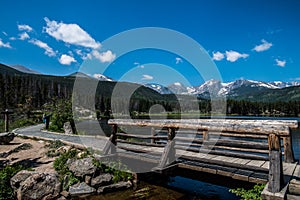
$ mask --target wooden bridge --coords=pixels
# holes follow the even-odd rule
[[[289,190],[291,194],[300,195],[300,168],[294,158],[292,147],[291,129],[295,129],[299,126],[297,121],[281,120],[240,120],[218,119],[206,119],[166,120],[137,120],[111,119],[107,123],[113,126],[113,130],[109,140],[105,146],[103,152],[106,155],[113,155],[137,161],[128,163],[129,168],[133,168],[139,170],[146,170],[147,166],[152,171],[160,173],[172,173],[173,169],[199,171],[228,177],[239,180],[255,183],[267,183],[264,191],[262,195],[264,199],[284,199]],[[291,179],[292,184],[289,184]]]

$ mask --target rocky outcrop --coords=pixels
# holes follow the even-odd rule
[[[96,177],[92,178],[91,182],[91,186],[97,188],[101,186],[103,186],[108,185],[112,183],[113,176],[111,174],[107,173],[103,174],[102,174]]]
[[[8,132],[4,132],[6,133],[0,133],[0,144],[7,144],[13,140],[15,136],[14,133]]]
[[[93,158],[88,157],[90,158],[85,158],[77,160],[75,159],[70,159],[67,161],[67,165],[69,169],[75,176],[79,177],[83,177],[86,175],[93,175],[96,171],[97,168],[94,166],[93,162]]]
[[[71,196],[79,195],[92,194],[96,192],[96,189],[90,186],[83,182],[81,182],[69,187],[69,192]]]
[[[63,127],[65,134],[73,134],[73,130],[70,122],[65,122],[63,126]]]
[[[20,200],[52,200],[56,199],[60,196],[61,184],[57,175],[57,174],[44,173],[40,173],[29,171],[23,170],[18,173],[13,177],[11,179],[11,185],[15,190],[17,194],[17,199]]]
[[[120,182],[113,184],[105,186],[99,187],[97,191],[98,194],[102,194],[114,191],[118,191],[127,189],[131,187],[132,186],[131,182],[127,181],[128,182]]]
[[[52,200],[57,199],[61,200],[70,199],[70,196],[87,195],[98,193],[104,193],[122,190],[130,188],[132,185],[130,181],[126,182],[120,182],[113,184],[113,175],[108,173],[104,173],[105,170],[98,168],[94,165],[93,158],[89,157],[90,158],[74,159],[69,159],[66,163],[69,169],[69,172],[60,178],[63,178],[62,185],[57,175],[58,174],[42,173],[36,172],[23,170],[18,173],[12,177],[10,181],[11,185],[16,192],[18,200]]]

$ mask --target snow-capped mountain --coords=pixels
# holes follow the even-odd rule
[[[101,81],[113,81],[113,79],[106,76],[102,74],[94,74],[93,77]]]
[[[160,84],[154,83],[147,83],[143,85],[145,86],[156,91],[161,94],[171,94],[173,93],[169,88],[164,86]]]
[[[176,82],[168,86],[169,91],[170,90],[175,94],[187,94],[188,92],[188,90],[186,86],[179,82]]]
[[[92,78],[96,79],[100,81],[112,81],[114,80],[102,74],[94,74],[93,76],[85,74],[86,73],[79,72],[75,72],[67,76],[71,76],[81,78]]]
[[[300,82],[292,81],[294,82],[287,82],[277,81],[273,81],[275,82],[270,82],[270,84],[271,84],[278,87],[278,88],[282,88],[294,86],[300,86]]]
[[[268,82],[249,80],[240,79],[232,82],[223,83],[218,80],[211,80],[207,81],[200,86],[188,87],[185,86],[181,83],[177,82],[166,87],[161,85],[152,83],[144,85],[153,89],[162,94],[171,94],[169,93],[181,94],[196,95],[205,98],[214,97],[229,96],[234,97],[242,94],[245,95],[250,95],[257,91],[261,91],[269,89],[280,89],[293,86],[300,86],[300,82],[282,82],[280,81]]]

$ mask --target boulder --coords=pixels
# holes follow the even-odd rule
[[[70,122],[65,122],[63,126],[63,127],[65,134],[73,134],[73,130]]]
[[[70,159],[67,161],[67,165],[70,171],[73,172],[74,175],[78,177],[83,177],[86,175],[93,175],[96,171],[96,166],[94,166],[93,162],[93,158],[92,158],[88,157],[90,158],[76,159]]]
[[[128,181],[126,182],[118,182],[118,183],[105,186],[99,187],[97,191],[98,194],[102,194],[110,192],[124,190],[129,188],[133,185]]]
[[[102,174],[96,177],[92,178],[91,182],[91,186],[97,188],[101,186],[103,186],[108,185],[112,183],[113,176],[111,174],[105,173],[107,174]]]
[[[15,136],[14,133],[8,132],[4,132],[6,133],[0,133],[0,144],[7,144],[13,140]]]
[[[13,177],[12,176],[11,183],[12,187],[16,190],[17,194],[17,199],[20,200],[52,200],[57,199],[60,195],[60,191],[61,185],[58,177],[57,174],[43,173],[34,172],[30,171],[23,170],[18,173]]]
[[[21,170],[23,171],[18,172],[16,175],[11,178],[10,183],[13,189],[16,190],[20,187],[21,183],[22,183],[30,176],[35,172],[31,172],[30,174],[30,172],[26,170]]]
[[[71,196],[82,195],[88,194],[92,194],[96,192],[96,189],[90,186],[83,182],[81,182],[69,187],[69,193]]]

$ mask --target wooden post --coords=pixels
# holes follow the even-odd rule
[[[175,129],[176,128],[168,128],[168,140],[167,144],[164,149],[160,162],[158,166],[158,168],[162,169],[163,168],[168,164],[170,164],[176,160],[175,154],[176,154],[174,146],[175,146],[175,141],[173,140],[176,134]]]
[[[282,158],[280,144],[280,139],[278,135],[274,134],[270,134],[268,139],[270,155],[269,153],[269,157],[270,164],[269,171],[269,178],[268,191],[274,193],[280,192],[282,188],[284,183],[283,174]]]
[[[208,146],[206,142],[210,141],[209,140],[209,132],[207,131],[203,131],[203,146],[201,147],[205,148],[209,147]]]
[[[118,130],[118,126],[117,125],[113,125],[112,133],[111,138],[111,144],[112,142],[111,149],[111,154],[115,154],[116,152],[117,140],[116,142],[117,138],[117,134],[116,136]]]
[[[117,142],[116,141],[117,137],[116,134],[118,129],[117,125],[113,124],[115,125],[112,125],[112,131],[111,135],[109,139],[106,143],[103,149],[103,154],[106,155],[108,154],[111,149],[111,154],[117,153],[116,152],[116,146]]]
[[[153,126],[151,129],[151,135],[152,137],[156,136],[155,129]],[[155,138],[152,138],[151,141],[152,145],[153,144],[156,142]]]
[[[5,126],[4,130],[5,132],[9,132],[9,114],[12,114],[13,112],[8,110],[7,108],[5,111],[1,112],[1,114],[4,114]]]
[[[284,153],[284,161],[288,163],[292,163],[295,162],[294,155],[292,147],[292,139],[291,135],[287,137],[283,137]]]

